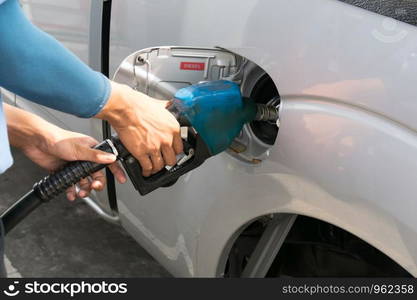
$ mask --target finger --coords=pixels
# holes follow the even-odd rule
[[[164,159],[163,158],[161,152],[157,151],[159,152],[152,153],[150,157],[152,162],[153,168],[152,170],[152,174],[154,174],[161,170],[165,165]]]
[[[104,172],[100,171],[99,171],[90,175],[92,180],[91,183],[90,187],[95,190],[100,191],[105,187],[106,182],[106,178]]]
[[[151,160],[148,155],[143,155],[138,157],[139,162],[142,168],[142,175],[146,177],[150,176],[153,168]]]
[[[126,182],[127,180],[127,178],[123,169],[117,161],[109,166],[109,168],[115,177],[118,182],[122,184]]]
[[[164,106],[162,107],[167,108],[172,105],[173,101],[171,100],[164,100],[152,98],[150,98],[153,102],[158,104],[159,105]]]
[[[97,140],[90,136],[85,136],[84,142],[86,146],[90,147],[91,148],[92,148],[99,144],[99,142]]]
[[[183,152],[183,142],[180,135],[179,134],[175,134],[177,135],[174,135],[173,144],[173,148],[175,152],[175,154],[179,154]]]
[[[78,195],[80,198],[84,198],[88,196],[91,190],[91,183],[88,178],[84,178],[79,181],[78,185],[80,189],[78,193]]]
[[[176,155],[173,148],[168,146],[163,146],[162,148],[162,152],[163,158],[165,162],[166,165],[173,166],[175,165],[177,161],[176,160]]]
[[[81,160],[94,162],[102,164],[110,164],[116,161],[116,156],[113,154],[102,151],[95,149],[90,148],[79,144],[78,143],[75,147],[76,153],[76,160]]]
[[[73,186],[72,186],[66,190],[66,196],[69,201],[74,201],[76,198],[76,192],[74,184]]]
[[[173,100],[162,100],[165,102],[163,104],[165,108],[168,108],[173,104]]]

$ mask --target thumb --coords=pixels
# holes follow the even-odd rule
[[[102,164],[110,164],[116,161],[116,156],[113,154],[87,147],[82,146],[78,146],[77,153],[77,160],[89,161]]]

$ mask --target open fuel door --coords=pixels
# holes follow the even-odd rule
[[[133,53],[124,60],[116,72],[114,78],[115,81],[126,84],[135,89],[156,98],[163,99],[168,99],[172,98],[176,91],[180,88],[203,81],[224,80],[238,81],[240,68],[243,61],[239,56],[221,49],[205,48],[177,47],[171,47],[161,47],[149,48]]]
[[[114,75],[114,81],[125,84],[152,97],[160,99],[171,99],[178,89],[204,81],[225,80],[232,81],[240,85],[243,96],[248,97],[259,103],[279,105],[279,95],[274,83],[264,70],[251,61],[236,54],[220,48],[201,48],[177,46],[165,46],[144,49],[133,53],[124,59]],[[275,142],[277,136],[278,128],[276,124],[269,124],[265,122],[253,122],[244,126],[243,132],[235,140],[227,152],[231,155],[246,162],[257,164],[263,160],[268,150]]]

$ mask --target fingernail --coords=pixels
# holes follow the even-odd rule
[[[112,162],[116,160],[116,156],[114,154],[110,154],[111,153],[107,154],[100,154],[100,159],[103,160],[110,162]]]
[[[101,189],[102,188],[102,184],[99,182],[94,182],[92,185],[93,188],[96,189]]]

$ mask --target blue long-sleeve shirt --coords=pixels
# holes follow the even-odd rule
[[[81,117],[89,118],[97,114],[104,106],[109,98],[110,90],[109,80],[101,74],[92,70],[52,37],[34,26],[25,16],[17,0],[0,0],[0,86],[12,92],[29,100],[54,109]],[[0,174],[12,164],[3,111],[0,109]]]

